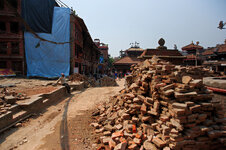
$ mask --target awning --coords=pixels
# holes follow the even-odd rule
[[[11,69],[0,69],[0,77],[14,76],[16,76],[15,72]]]

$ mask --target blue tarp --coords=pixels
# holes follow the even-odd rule
[[[70,47],[69,43],[65,44],[53,44],[48,42],[42,41],[34,37],[34,35],[28,32],[24,32],[25,44],[25,50],[27,65],[27,76],[31,76],[48,77],[48,78],[61,76],[60,75],[60,73],[64,73],[67,77],[69,75],[70,63]],[[51,41],[60,42],[69,42],[70,38],[70,9],[68,8],[55,7],[54,10],[53,19],[52,34],[42,33],[38,33],[39,36],[43,38]],[[40,46],[37,46],[39,42],[40,42]]]
[[[29,26],[34,32],[43,33],[51,33],[52,25],[53,12],[54,10],[55,0],[22,0],[21,7],[22,11],[21,14],[23,18]]]

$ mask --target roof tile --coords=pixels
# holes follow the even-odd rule
[[[126,56],[122,58],[115,62],[114,64],[136,64],[140,62],[142,62],[138,59],[139,58]]]
[[[160,56],[182,56],[182,54],[177,50],[162,50],[152,49],[148,49],[144,51],[141,55],[142,56],[149,56],[153,55]]]
[[[190,44],[183,47],[182,46],[182,50],[192,50],[196,49],[200,50],[204,48],[203,47],[199,45],[196,45],[193,43]]]
[[[220,45],[218,51],[220,53],[225,53],[226,51],[226,44],[222,44],[224,45]]]

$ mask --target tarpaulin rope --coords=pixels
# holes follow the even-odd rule
[[[48,40],[41,37],[35,32],[31,29],[31,28],[23,18],[24,17],[20,17],[22,16],[18,13],[17,9],[16,9],[7,1],[6,0],[6,4],[12,9],[16,12],[16,17],[18,17],[18,19],[22,22],[24,26],[27,30],[28,31],[31,33],[37,38],[41,41],[44,41],[55,44],[65,44],[74,42],[75,38],[73,38],[68,42],[57,42]]]

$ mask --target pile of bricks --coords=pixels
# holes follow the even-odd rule
[[[96,87],[96,81],[94,77],[88,77],[88,79],[89,80],[85,81],[85,83],[87,86],[88,87]]]
[[[84,75],[78,73],[74,73],[76,74],[73,74],[69,76],[69,81],[72,82],[84,82],[86,88],[87,87],[95,87],[96,86],[96,82],[95,78],[91,77],[88,77]]]
[[[16,103],[17,100],[23,100],[27,98],[28,98],[25,94],[13,92],[7,89],[8,88],[3,88],[3,89],[0,93],[0,115],[3,114],[7,113],[9,109],[10,109],[12,105]]]
[[[215,72],[208,69],[202,66],[187,66],[183,68],[186,68],[185,72],[182,72],[185,74],[190,76],[195,79],[202,79],[204,77],[213,77],[218,76],[220,75],[215,73]]]
[[[101,134],[100,141],[105,145],[114,150],[123,150],[127,149],[132,150],[151,150],[162,149],[166,150],[173,149],[184,149],[188,150],[193,149],[220,149],[226,146],[226,119],[219,101],[212,101],[212,92],[205,88],[205,87],[200,79],[193,79],[189,74],[192,69],[188,70],[188,68],[174,65],[154,57],[150,60],[146,60],[141,65],[132,66],[132,74],[126,77],[125,89],[119,92],[120,94],[113,96],[108,104],[100,107],[93,113],[96,115],[97,122],[90,124],[95,128],[95,132]]]
[[[84,81],[88,78],[87,77],[81,74],[77,73],[73,74],[69,76],[69,81],[73,82]]]
[[[100,85],[98,85],[102,87],[109,86],[116,86],[117,85],[116,81],[112,78],[107,76],[102,77],[104,78],[99,79],[99,80]]]

